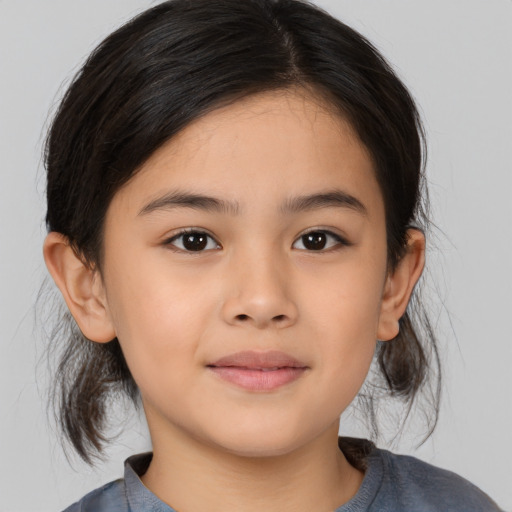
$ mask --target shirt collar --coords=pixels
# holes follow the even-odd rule
[[[383,472],[383,464],[381,458],[381,451],[375,448],[374,444],[367,441],[350,438],[339,438],[339,446],[349,459],[356,455],[364,458],[366,472],[362,484],[356,495],[347,503],[338,508],[335,512],[354,512],[367,509],[376,496],[382,482]],[[143,484],[140,478],[147,470],[153,456],[151,452],[131,456],[125,462],[124,478],[126,489],[126,494],[130,512],[176,512],[176,510],[165,504]]]
[[[126,489],[126,494],[130,512],[176,512],[174,509],[164,503],[144,485],[139,476],[145,473],[152,459],[152,453],[144,453],[129,457],[125,462],[124,473],[124,477]]]

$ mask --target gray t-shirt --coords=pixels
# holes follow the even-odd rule
[[[354,465],[364,470],[365,474],[361,487],[353,498],[333,512],[483,512],[502,511],[487,495],[471,483],[454,473],[436,467],[409,456],[397,455],[385,450],[379,449],[368,441],[349,438],[340,438],[339,445],[349,461]],[[139,477],[145,473],[151,460],[152,453],[131,456],[125,463],[124,478],[112,482],[86,495],[83,499],[67,508],[64,512],[178,512],[160,500],[144,486]]]

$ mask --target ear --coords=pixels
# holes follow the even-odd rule
[[[408,240],[406,252],[392,273],[390,272],[387,277],[383,292],[378,328],[377,337],[379,340],[386,341],[390,340],[397,336],[399,331],[399,319],[403,316],[415,285],[419,279],[423,270],[425,261],[425,238],[423,234],[420,230],[410,228],[407,233]]]
[[[44,242],[43,252],[46,265],[57,286],[60,290],[71,313],[85,337],[93,341],[103,343],[113,340],[116,335],[108,309],[105,291],[101,277],[97,270],[89,267],[78,257],[65,236],[56,232],[50,232]]]

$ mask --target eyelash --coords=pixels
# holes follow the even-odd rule
[[[205,252],[212,249],[203,248],[196,251],[186,249],[183,245],[183,248],[175,246],[174,242],[187,235],[204,236],[213,241],[216,245],[215,249],[220,248],[220,244],[207,232],[193,228],[188,228],[182,230],[168,239],[164,241],[164,245],[169,246],[173,251],[191,254]],[[319,253],[323,253],[338,250],[342,247],[347,247],[353,245],[340,235],[326,229],[315,228],[317,229],[312,229],[302,234],[294,241],[294,245],[308,235],[317,234],[321,234],[334,239],[336,243],[325,249],[324,248],[317,250],[300,249],[308,252]],[[208,246],[208,240],[206,247]]]

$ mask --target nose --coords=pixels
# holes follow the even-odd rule
[[[290,272],[285,270],[286,265],[272,254],[260,254],[252,256],[246,255],[239,258],[234,258],[226,272],[226,279],[229,284],[222,308],[222,314],[225,321],[232,325],[249,325],[259,329],[272,328],[283,329],[296,323],[298,315],[298,309],[291,295]]]

